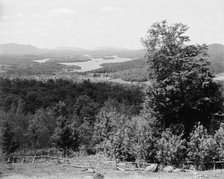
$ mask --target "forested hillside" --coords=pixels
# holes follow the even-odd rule
[[[88,80],[78,84],[65,80],[49,80],[45,82],[32,80],[22,80],[18,79],[10,80],[1,78],[0,81],[1,91],[0,96],[1,117],[1,123],[6,122],[5,127],[13,132],[15,138],[12,142],[8,141],[7,145],[15,145],[15,149],[22,150],[31,147],[36,149],[55,146],[52,140],[55,134],[57,136],[57,128],[60,122],[65,122],[73,125],[73,127],[82,129],[77,135],[78,139],[76,144],[73,144],[73,149],[78,150],[79,147],[86,145],[87,149],[93,152],[97,150],[93,147],[91,141],[93,140],[94,126],[96,125],[98,113],[106,107],[112,110],[116,108],[122,114],[124,112],[129,115],[137,115],[142,108],[143,95],[142,88],[135,86],[130,86],[107,83],[90,83]],[[32,132],[36,133],[37,137],[34,142],[34,137]]]
[[[85,81],[81,83],[74,83],[71,81],[59,79],[60,80],[49,80],[45,82],[33,80],[26,80],[16,79],[10,80],[1,78],[0,81],[1,90],[0,97],[0,104],[1,108],[7,111],[14,105],[17,106],[20,100],[24,104],[23,108],[23,112],[26,114],[30,113],[33,114],[37,110],[41,108],[47,109],[46,108],[55,106],[58,102],[63,102],[66,104],[67,110],[72,110],[75,102],[79,96],[86,95],[95,102],[101,107],[107,99],[114,99],[119,102],[129,105],[133,105],[138,112],[143,99],[143,93],[140,87],[134,86],[126,86],[117,84],[107,83],[92,83],[89,81]],[[70,114],[73,111],[69,111]]]
[[[109,73],[112,78],[116,78],[121,79],[127,81],[136,81],[140,82],[149,80],[148,79],[147,66],[147,60],[143,58],[141,59],[137,59],[126,62],[120,63],[106,63],[102,65],[102,68],[95,70],[94,71],[94,72],[101,73]]]
[[[214,76],[210,69],[209,58],[207,54],[207,45],[186,45],[190,38],[186,36],[187,26],[180,23],[169,25],[165,20],[152,25],[142,42],[146,50],[146,61],[142,60],[112,65],[105,65],[108,71],[118,75],[126,75],[127,80],[135,80],[128,75],[139,76],[151,80],[151,83],[143,88],[136,85],[124,85],[106,82],[100,83],[85,81],[76,83],[70,80],[54,79],[40,81],[19,79],[0,78],[0,102],[1,144],[5,156],[9,158],[15,153],[26,154],[30,152],[34,155],[39,155],[53,151],[54,156],[60,150],[64,156],[71,156],[76,152],[83,152],[87,155],[92,154],[100,154],[117,161],[140,161],[182,167],[187,163],[193,163],[197,169],[206,169],[208,163],[224,160],[224,137],[223,84],[214,80]],[[147,77],[138,72],[144,69]],[[135,70],[131,74],[130,69]]]

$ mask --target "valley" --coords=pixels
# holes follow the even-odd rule
[[[58,76],[66,78],[90,79],[94,81],[104,81],[111,80],[109,81],[136,82],[148,82],[147,69],[147,63],[144,57],[145,50],[133,50],[114,48],[101,48],[94,50],[89,50],[77,48],[65,48],[67,47],[52,49],[39,49],[36,47],[28,45],[12,44],[2,44],[0,47],[0,76],[5,77],[12,77],[12,76],[24,78],[26,76],[36,76],[36,78],[41,78],[44,76],[51,76],[51,78],[58,78]],[[224,46],[220,44],[210,44],[208,48],[209,59],[211,64],[210,69],[216,74],[220,74],[224,71]],[[215,78],[217,79],[221,79],[220,75]]]
[[[223,179],[224,173],[224,41],[223,6],[224,0],[211,1],[146,0],[116,1],[106,0],[19,0],[0,0],[0,128],[0,179],[67,179],[71,178],[84,179],[148,179],[190,179],[194,178]]]
[[[39,49],[29,45],[7,44],[9,45],[1,45],[0,66],[0,83],[1,89],[0,98],[2,135],[1,140],[3,144],[2,150],[4,155],[2,159],[9,162],[1,170],[0,175],[6,177],[16,177],[29,175],[41,177],[38,173],[47,173],[47,177],[62,177],[66,170],[73,172],[64,177],[85,177],[89,172],[93,178],[97,170],[107,178],[120,176],[126,178],[136,173],[135,177],[144,178],[148,176],[158,178],[166,176],[170,178],[181,176],[188,179],[194,176],[205,176],[211,178],[222,175],[222,170],[217,170],[211,175],[206,172],[194,172],[194,170],[209,170],[213,168],[223,168],[223,157],[222,152],[223,128],[222,120],[223,98],[222,85],[224,77],[223,53],[224,46],[220,44],[205,46],[194,46],[178,47],[174,55],[170,57],[170,49],[167,51],[162,48],[154,53],[149,50],[134,50],[111,48],[88,50],[76,48]],[[104,169],[105,163],[114,163],[114,169]],[[198,153],[194,146],[199,143],[205,144]],[[167,167],[172,170],[169,176],[164,173]],[[210,152],[214,147],[216,152]],[[51,161],[57,159],[57,164]],[[95,158],[91,164],[91,157]],[[210,69],[215,75],[210,74]],[[201,139],[198,134],[203,134]],[[45,163],[39,165],[39,161]],[[60,173],[54,173],[55,169]],[[46,171],[44,166],[49,167]],[[205,55],[207,50],[209,56]],[[169,44],[164,43],[168,48]],[[163,150],[168,152],[163,154]],[[87,156],[87,161],[83,160]],[[80,156],[81,161],[77,160]],[[103,158],[107,159],[101,162]],[[207,131],[210,127],[211,131]]]

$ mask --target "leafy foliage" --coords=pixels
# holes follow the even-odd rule
[[[126,62],[118,63],[108,63],[102,64],[102,68],[92,71],[96,74],[95,75],[98,73],[103,73],[112,78],[116,78],[121,79],[127,81],[134,81],[141,82],[146,81],[148,80],[147,67],[147,61],[144,59],[137,59]]]
[[[220,126],[220,127],[216,132],[214,136],[214,138],[217,144],[217,148],[220,161],[221,160],[223,160],[224,158],[224,125],[223,122]]]
[[[148,80],[147,72],[147,68],[133,68],[131,69],[122,71],[113,73],[113,74],[110,75],[114,78],[116,78],[121,79],[127,81],[134,82],[132,81],[143,82]]]
[[[4,121],[3,128],[2,144],[3,146],[3,153],[6,153],[4,154],[9,155],[18,149],[19,146],[16,140],[15,139],[15,134],[12,128],[12,126],[9,121]]]
[[[222,110],[222,102],[223,102],[220,85],[213,81],[213,76],[210,72],[208,58],[206,52],[207,48],[206,45],[185,45],[189,41],[189,37],[184,35],[188,27],[180,23],[172,25],[168,25],[166,21],[161,21],[163,22],[153,24],[151,28],[148,31],[147,36],[143,39],[143,43],[147,50],[146,57],[148,59],[149,69],[149,78],[151,78],[153,82],[148,91],[148,102],[149,106],[153,111],[156,117],[161,120],[164,129],[173,123],[177,124],[181,123],[184,124],[186,133],[188,134],[194,126],[195,122],[200,121],[207,127],[210,127],[210,121],[214,114]]]
[[[84,81],[81,83],[75,83],[71,81],[67,80],[59,79],[55,80],[51,79],[46,81],[28,80],[16,79],[11,80],[2,78],[0,78],[0,84],[1,88],[0,95],[0,105],[6,112],[10,109],[12,104],[18,105],[19,100],[22,99],[24,104],[23,112],[26,114],[31,113],[35,113],[36,110],[42,108],[46,109],[46,108],[54,106],[61,101],[65,103],[66,107],[67,113],[73,113],[74,103],[80,95],[84,95],[88,96],[101,107],[105,101],[109,98],[115,99],[120,102],[123,102],[128,105],[134,105],[138,112],[140,109],[139,107],[142,102],[143,98],[143,93],[141,87],[135,86],[130,86],[118,84],[106,83],[92,83],[89,81]]]
[[[103,150],[105,154],[106,154],[112,158],[115,158],[121,160],[128,159],[128,149],[126,144],[125,141],[126,140],[125,133],[127,126],[126,122],[129,121],[129,117],[127,114],[130,109],[129,110],[122,105],[113,100],[107,100],[109,101],[105,102],[105,106],[102,108],[97,116],[97,120],[95,126],[95,132],[94,136],[97,144],[96,147],[97,150],[101,151]]]
[[[78,148],[77,140],[78,140],[77,136],[74,136],[72,131],[71,122],[66,118],[62,116],[59,116],[57,119],[57,125],[55,129],[55,133],[53,137],[55,144],[58,148],[63,150],[64,151],[64,155],[67,155],[69,150],[70,149],[74,149],[74,150]]]
[[[138,117],[133,117],[130,122],[129,120],[128,127],[128,128],[126,132],[127,134],[126,136],[128,140],[128,142],[130,146],[130,152],[134,157],[137,161],[151,161],[155,162],[155,158],[156,150],[155,145],[156,147],[156,139],[157,139],[153,130],[153,127],[149,120],[151,119],[147,119],[143,116],[136,116]]]
[[[190,136],[190,140],[188,144],[189,152],[188,151],[188,156],[190,160],[195,162],[196,164],[202,168],[204,163],[207,162],[213,161],[218,159],[218,154],[216,141],[213,136],[208,134],[206,129],[199,123],[198,124],[191,133]]]
[[[177,166],[181,166],[185,161],[186,155],[187,150],[186,141],[185,139],[182,139],[183,135],[183,133],[182,133],[178,135],[173,134],[169,128],[168,128],[161,134],[161,138],[157,141],[157,153],[156,157],[159,162],[166,165],[170,165],[172,164]]]

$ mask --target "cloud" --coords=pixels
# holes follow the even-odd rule
[[[19,17],[24,17],[24,14],[20,12],[17,12],[15,15],[15,16],[21,18]]]
[[[99,23],[95,24],[94,28],[95,30],[95,32],[102,32],[105,27],[102,23]]]
[[[101,12],[105,12],[120,13],[125,11],[125,9],[124,8],[113,6],[103,6],[105,7],[101,7],[100,10]]]
[[[45,15],[38,13],[40,14],[35,14],[34,13],[33,18],[39,19],[42,19],[46,17]]]
[[[46,32],[40,32],[40,36],[47,36],[50,35]]]
[[[22,22],[15,21],[8,23],[13,26],[23,26],[27,24],[26,22]]]
[[[2,15],[1,20],[9,20],[11,18],[8,16],[3,16]]]
[[[9,33],[6,31],[0,31],[0,35],[5,35]]]
[[[39,26],[35,28],[34,31],[36,32],[41,36],[48,36],[49,34],[46,28],[41,26]]]
[[[58,17],[61,16],[65,16],[74,15],[75,14],[74,10],[67,8],[59,8],[57,9],[53,9],[49,11],[49,16],[54,16]]]
[[[11,26],[16,27],[24,27],[22,26],[27,25],[27,23],[22,21],[11,21],[3,22],[5,21],[0,21],[0,26],[9,27]]]

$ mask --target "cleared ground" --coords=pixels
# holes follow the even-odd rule
[[[12,164],[0,163],[0,178],[7,179],[49,179],[89,179],[94,178],[95,173],[100,173],[104,175],[106,179],[113,179],[117,178],[122,179],[144,179],[148,178],[153,179],[186,179],[197,178],[220,179],[224,179],[224,170],[214,170],[199,172],[198,171],[186,172],[171,173],[159,172],[151,173],[132,171],[124,171],[114,170],[113,168],[109,169],[104,169],[100,168],[94,173],[86,168],[77,168],[64,164],[60,164],[50,163],[44,162],[46,163],[36,163]]]

